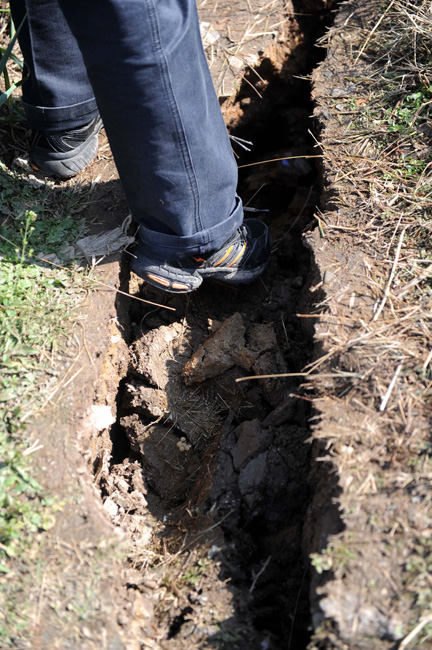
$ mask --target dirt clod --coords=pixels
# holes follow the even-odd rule
[[[245,347],[245,327],[240,313],[235,313],[220,324],[216,331],[208,336],[184,367],[183,374],[186,384],[199,383],[218,376],[235,365],[248,370],[252,367],[253,357]]]
[[[232,455],[234,468],[237,470],[250,458],[261,449],[266,447],[270,441],[270,435],[264,430],[262,430],[259,420],[245,421],[235,429],[235,434],[237,441],[232,450]]]

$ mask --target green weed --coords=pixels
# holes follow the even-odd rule
[[[430,107],[430,101],[432,97],[432,92],[430,88],[425,86],[420,86],[417,91],[408,94],[404,94],[395,107],[390,109],[386,112],[385,117],[387,119],[390,132],[405,132],[413,130],[414,125],[420,123],[429,119]]]
[[[49,356],[54,351],[70,320],[72,311],[79,299],[79,273],[75,273],[75,282],[67,269],[47,268],[37,260],[37,253],[58,253],[65,243],[75,241],[85,230],[81,220],[76,217],[82,197],[77,193],[66,191],[59,194],[49,187],[34,189],[23,179],[0,166],[2,189],[0,195],[0,216],[3,215],[3,224],[0,228],[0,320],[0,418],[7,430],[11,432],[25,402],[37,399],[40,394],[30,396],[44,374]]]
[[[311,563],[315,570],[320,574],[326,571],[334,571],[342,569],[349,562],[357,558],[357,553],[353,550],[348,548],[345,542],[336,539],[328,546],[319,553],[314,553],[310,555]]]
[[[22,76],[23,62],[13,51],[19,33],[27,17],[26,15],[23,20],[16,30],[11,19],[10,22],[11,38],[7,48],[0,47],[0,52],[1,56],[0,61],[0,76],[3,76],[4,86],[4,91],[0,93],[0,107],[4,105],[8,106],[8,115],[6,121],[11,121],[25,119],[23,111],[16,106],[16,101],[13,95],[14,91],[18,89],[25,80]],[[11,81],[8,68],[8,65],[11,60],[14,63],[20,72],[20,78]]]
[[[8,557],[16,557],[18,553],[22,551],[23,541],[28,540],[38,532],[51,528],[54,522],[53,499],[43,495],[39,484],[33,479],[28,471],[25,459],[4,431],[0,431],[0,455],[2,459],[0,463],[0,572],[5,573],[10,572],[5,562]]]
[[[432,609],[432,588],[430,582],[430,577],[432,569],[432,541],[426,538],[420,538],[412,549],[406,561],[404,569],[404,585],[409,593],[413,594],[414,606],[421,611]]]
[[[210,561],[203,558],[197,561],[188,571],[181,576],[181,581],[191,586],[197,585],[202,577],[206,575],[211,565]]]
[[[82,219],[78,216],[83,204],[83,194],[71,188],[58,188],[48,184],[34,188],[30,185],[27,177],[11,172],[0,161],[0,217],[2,224],[0,228],[0,256],[16,261],[16,250],[20,249],[21,257],[31,256],[27,247],[29,240],[34,253],[58,253],[65,244],[73,242],[84,235],[86,229]],[[27,230],[31,229],[31,237]],[[26,251],[23,256],[23,247]]]
[[[86,231],[78,214],[83,202],[83,195],[70,189],[58,189],[49,184],[36,188],[31,187],[26,178],[10,172],[0,162],[0,220],[0,356],[0,589],[5,596],[0,609],[0,647],[16,647],[14,638],[22,638],[32,606],[27,597],[23,597],[27,576],[32,576],[35,582],[35,560],[43,543],[43,533],[53,526],[57,509],[62,505],[51,498],[33,478],[25,452],[26,421],[43,403],[59,378],[52,361],[65,339],[73,319],[74,310],[80,302],[84,274],[63,269],[47,267],[38,260],[38,253],[57,253],[66,243],[74,241]]]

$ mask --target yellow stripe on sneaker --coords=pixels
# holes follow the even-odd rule
[[[217,263],[213,264],[213,267],[216,267],[223,263],[227,257],[228,257],[231,252],[233,248],[233,246],[231,246],[223,256]]]
[[[237,261],[241,258],[245,251],[247,246],[247,243],[245,242],[241,251],[239,254],[228,266],[229,267],[233,266]]]

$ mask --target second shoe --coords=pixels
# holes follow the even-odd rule
[[[74,176],[88,165],[95,156],[98,148],[98,134],[102,127],[102,119],[98,116],[88,124],[74,129],[46,133],[39,131],[34,131],[30,149],[30,162],[33,168],[52,178],[66,180]]]

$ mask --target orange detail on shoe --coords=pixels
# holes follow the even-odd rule
[[[176,282],[175,281],[172,285],[172,289],[181,290],[185,290],[189,289],[189,286],[187,285]]]
[[[147,273],[148,278],[149,278],[160,284],[164,286],[170,286],[170,281],[165,279],[150,273]]]
[[[171,286],[171,289],[177,289],[177,291],[187,291],[188,288],[189,290],[189,286],[187,284],[183,284],[180,282],[173,282]]]
[[[191,259],[193,259],[197,262],[205,262],[206,260],[202,258],[191,257],[193,258]]]
[[[233,266],[241,257],[244,253],[246,249],[247,245],[247,243],[245,242],[241,251],[239,254],[228,266],[229,267]]]
[[[30,160],[30,164],[33,169],[37,171],[40,171],[38,167],[31,161]]]
[[[226,252],[224,255],[217,263],[213,264],[213,267],[216,267],[223,263],[227,257],[228,257],[231,252],[233,248],[233,246],[231,246]]]

